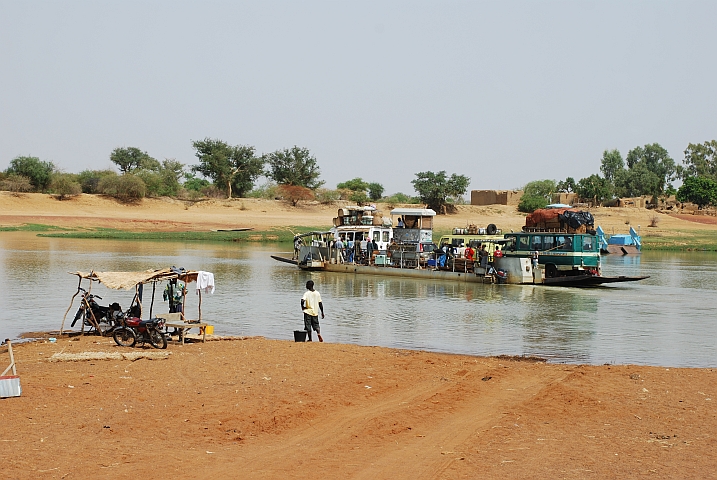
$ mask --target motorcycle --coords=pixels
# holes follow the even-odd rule
[[[113,339],[119,346],[134,347],[138,341],[142,344],[149,342],[155,349],[167,349],[167,339],[162,330],[164,326],[165,320],[160,318],[154,318],[146,320],[142,320],[136,317],[130,317],[120,319],[121,326],[115,329],[113,333]]]
[[[84,325],[93,328],[104,324],[108,327],[102,329],[102,333],[109,333],[118,325],[118,321],[123,314],[120,305],[116,302],[106,307],[99,305],[95,299],[103,300],[101,296],[92,294],[88,292],[84,289],[80,288],[83,293],[81,303],[72,323],[70,327],[74,327],[78,320],[82,319]]]

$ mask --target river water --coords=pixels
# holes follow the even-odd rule
[[[307,279],[313,279],[323,298],[327,318],[320,322],[325,341],[479,355],[537,355],[555,362],[598,364],[610,363],[694,367],[717,367],[717,253],[680,253],[647,252],[637,257],[603,257],[604,275],[651,275],[644,281],[597,288],[581,289],[533,286],[469,284],[302,271],[293,266],[273,261],[269,255],[291,246],[186,242],[148,242],[43,238],[24,232],[0,233],[0,338],[14,338],[26,331],[58,330],[78,280],[67,271],[132,271],[176,265],[215,273],[216,294],[203,296],[202,319],[215,326],[215,334],[231,334],[293,340],[293,330],[304,328],[299,302]],[[117,301],[127,309],[134,292],[109,290],[95,283],[92,292],[102,296],[104,305]],[[188,316],[196,319],[198,300],[191,284],[186,309]],[[154,311],[166,311],[167,307],[161,300],[162,285],[158,290]],[[76,300],[66,322],[68,326],[78,305]],[[152,291],[145,290],[145,307]]]

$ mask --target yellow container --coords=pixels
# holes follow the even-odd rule
[[[205,327],[205,333],[208,335],[213,335],[214,331],[214,327],[211,325],[209,325]]]

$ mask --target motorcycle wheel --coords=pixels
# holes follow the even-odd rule
[[[129,347],[133,347],[136,343],[137,339],[136,335],[132,329],[124,327],[118,329],[114,331],[113,336],[114,341],[120,346]]]
[[[150,343],[154,348],[161,349],[167,349],[167,340],[165,336],[162,332],[155,328],[150,328],[147,333],[149,338]]]

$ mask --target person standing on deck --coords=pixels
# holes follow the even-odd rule
[[[319,292],[314,289],[314,282],[310,280],[306,282],[307,293],[306,291],[301,300],[301,306],[304,316],[305,330],[307,331],[308,341],[312,341],[312,329],[316,331],[320,343],[324,341],[320,333],[320,328],[318,316],[320,310],[322,320],[324,317],[324,313],[322,300]]]
[[[339,237],[336,241],[334,245],[336,249],[337,264],[338,263],[343,263],[344,261],[344,257],[343,253],[344,245],[341,237]]]

